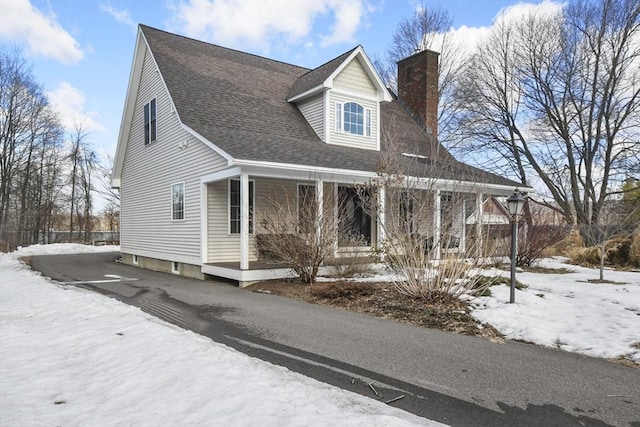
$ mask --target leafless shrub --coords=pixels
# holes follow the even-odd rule
[[[286,264],[296,273],[303,282],[313,284],[318,273],[320,265],[334,253],[338,223],[338,218],[334,213],[333,197],[322,197],[321,205],[314,185],[310,182],[308,186],[297,186],[297,193],[284,188],[277,197],[268,197],[262,200],[266,208],[258,211],[258,219],[259,229],[256,235],[256,241],[261,257],[266,260]]]
[[[472,294],[477,270],[482,263],[480,246],[485,247],[488,236],[483,236],[479,239],[468,239],[465,227],[467,215],[471,212],[477,196],[450,181],[448,187],[443,188],[436,179],[449,164],[444,163],[415,161],[413,167],[423,167],[429,170],[417,170],[417,176],[428,176],[430,179],[417,179],[405,174],[391,153],[380,169],[378,178],[365,187],[371,198],[384,198],[384,211],[371,211],[384,236],[378,244],[378,254],[385,265],[395,272],[399,278],[395,281],[396,290],[400,293],[432,303],[450,303],[463,294]]]
[[[564,239],[568,233],[567,227],[556,226],[536,225],[527,230],[526,238],[519,240],[516,261],[517,266],[524,266],[528,267],[533,265],[543,257],[546,249]]]

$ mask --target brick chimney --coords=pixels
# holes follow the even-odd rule
[[[438,127],[438,61],[439,53],[429,50],[424,50],[411,56],[398,61],[398,95],[403,104],[408,108],[417,119],[423,122],[428,131],[437,139]]]

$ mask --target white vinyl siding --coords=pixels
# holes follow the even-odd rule
[[[324,97],[322,93],[302,102],[298,103],[298,108],[320,139],[324,141],[324,111],[323,107],[324,101]]]
[[[121,252],[142,256],[197,265],[201,265],[200,194],[200,177],[225,167],[227,161],[182,129],[177,116],[172,110],[172,103],[151,56],[147,53],[145,57],[139,91],[130,98],[136,100],[122,174],[121,199]],[[144,146],[144,104],[157,97],[157,142]],[[171,185],[179,182],[185,182],[185,216],[183,221],[172,221],[172,206],[168,199]]]

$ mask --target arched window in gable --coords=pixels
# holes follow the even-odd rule
[[[344,103],[336,103],[336,130],[340,132],[349,133],[356,135],[367,136],[371,136],[371,110],[365,108],[361,105],[355,102],[348,102]]]

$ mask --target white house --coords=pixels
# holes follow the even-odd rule
[[[318,200],[350,194],[350,188],[379,177],[382,160],[393,156],[406,174],[431,190],[438,204],[449,191],[467,191],[477,208],[490,195],[510,195],[519,184],[502,177],[457,162],[437,140],[437,54],[426,50],[399,62],[399,99],[385,88],[361,45],[312,70],[191,39],[142,25],[138,32],[111,183],[121,193],[121,249],[124,263],[200,278],[210,275],[236,280],[241,284],[290,274],[288,269],[272,268],[261,263],[255,241],[260,229],[254,222],[255,213],[269,210],[267,201],[283,193],[300,194],[300,187],[314,191]],[[377,246],[382,239],[384,214],[372,218],[365,211],[351,212],[351,232],[360,234],[363,249]],[[378,199],[380,213],[394,205],[381,190]],[[350,256],[355,248],[343,248],[336,244],[335,257]],[[438,211],[431,231],[436,237],[441,219]],[[459,213],[463,236],[466,213]]]

